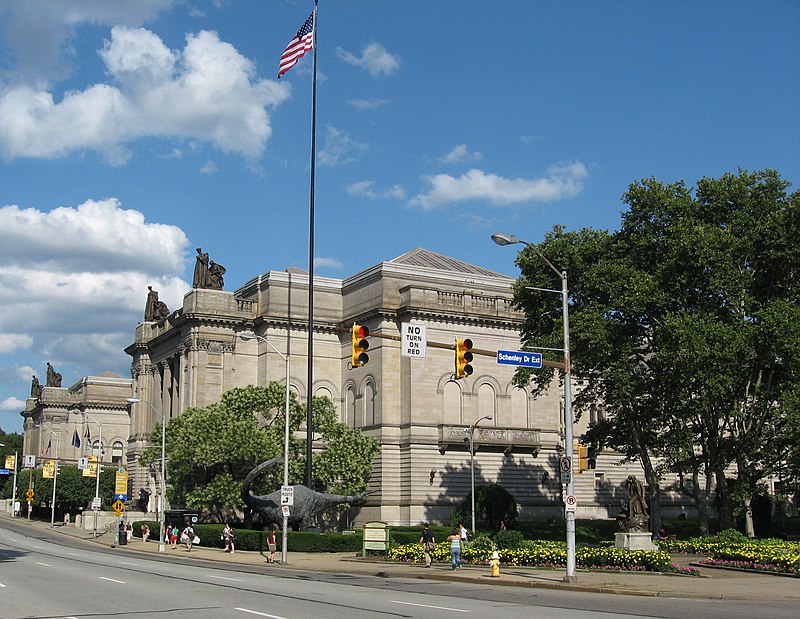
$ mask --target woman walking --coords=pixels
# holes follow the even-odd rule
[[[446,538],[450,543],[450,549],[452,569],[453,571],[461,567],[461,562],[460,558],[461,552],[461,534],[459,528],[453,528],[450,535]]]

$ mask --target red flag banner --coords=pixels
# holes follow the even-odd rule
[[[287,46],[281,57],[279,66],[278,79],[296,64],[299,59],[308,51],[313,50],[314,22],[314,10],[312,12],[294,37]]]

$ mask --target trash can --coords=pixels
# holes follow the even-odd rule
[[[121,545],[127,545],[127,535],[125,530],[121,530],[119,531],[118,540],[118,544]]]

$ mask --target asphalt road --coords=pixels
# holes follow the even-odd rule
[[[429,581],[347,574],[327,574],[285,569],[279,574],[251,566],[223,565],[211,567],[184,557],[125,556],[100,546],[44,532],[31,535],[29,530],[3,525],[0,529],[0,617],[125,617],[206,618],[230,617],[319,618],[403,617],[424,618],[462,617],[578,619],[624,617],[794,617],[795,607],[726,601],[649,598],[562,591],[498,588],[479,584]]]

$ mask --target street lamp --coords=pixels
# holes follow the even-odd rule
[[[285,363],[285,418],[284,422],[285,426],[284,449],[284,476],[283,483],[284,487],[289,487],[289,428],[290,420],[289,416],[290,406],[290,357],[288,353],[288,346],[286,356],[282,353],[264,337],[248,332],[239,333],[240,338],[246,341],[255,340],[262,342],[267,345],[270,349],[283,359]],[[288,517],[284,512],[283,519],[282,546],[282,564],[286,564],[288,555]],[[310,399],[308,405],[310,411]],[[306,457],[311,457],[308,453]]]
[[[102,464],[103,451],[102,438],[102,424],[85,410],[79,409],[79,414],[86,417],[91,421],[97,424],[99,429],[98,446],[98,453],[96,465],[96,488],[93,504],[99,499],[99,489],[100,475]],[[93,538],[97,538],[97,525],[99,506],[93,505],[94,516],[93,533]]]
[[[53,490],[51,508],[51,527],[54,527],[55,517],[56,493],[56,489],[59,465],[58,466],[59,458],[59,453],[60,433],[58,433],[46,426],[40,425],[39,427],[46,430],[56,437],[56,449],[55,454],[56,464],[54,469]]]
[[[535,245],[511,235],[499,233],[494,233],[491,238],[497,244],[502,246],[514,244],[522,244],[532,249],[536,254],[554,273],[561,278],[562,287],[560,291],[556,290],[533,288],[540,291],[560,293],[562,297],[563,341],[564,401],[565,455],[569,460],[570,466],[570,472],[567,483],[567,496],[574,496],[574,485],[571,467],[573,460],[573,422],[571,396],[571,371],[568,306],[568,282],[566,269],[558,269],[539,251]],[[567,564],[564,582],[572,582],[576,581],[575,515],[574,511],[566,511],[566,520]]]
[[[165,547],[164,539],[165,535],[165,478],[166,474],[165,463],[165,430],[166,422],[164,414],[160,413],[149,401],[144,401],[138,398],[127,398],[127,402],[133,404],[142,402],[148,405],[155,414],[161,418],[161,471],[159,489],[160,487],[159,506],[159,541],[158,552],[165,552]]]
[[[469,446],[470,456],[471,478],[471,531],[473,536],[476,536],[475,494],[474,467],[474,432],[479,423],[484,420],[492,420],[492,416],[483,416],[472,424],[469,429],[464,430],[469,433]]]

